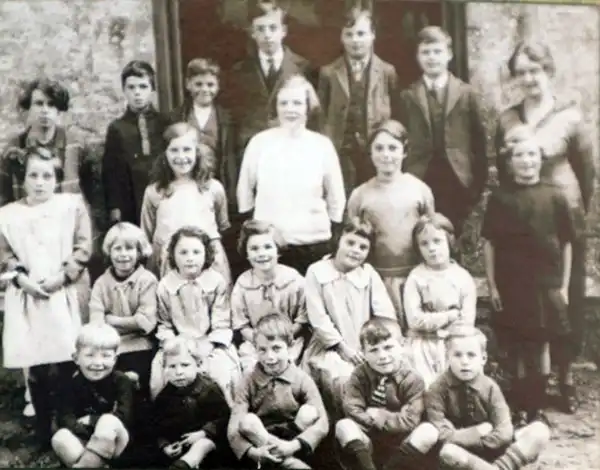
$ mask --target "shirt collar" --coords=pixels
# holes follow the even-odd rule
[[[269,63],[269,59],[272,58],[275,66],[276,70],[280,70],[284,57],[284,52],[283,48],[280,48],[271,56],[266,55],[265,53],[259,50],[258,55],[261,65],[263,69],[268,70]]]
[[[151,102],[144,110],[140,112],[132,110],[129,106],[127,108],[125,112],[125,116],[130,117],[132,117],[137,120],[137,119],[140,114],[144,114],[147,117],[157,114],[157,112],[153,104]]]
[[[237,282],[244,288],[248,290],[257,290],[266,286],[270,286],[272,285],[281,290],[287,287],[287,286],[301,278],[300,274],[292,268],[278,263],[275,268],[275,277],[269,282],[264,282],[254,275],[253,270],[251,269],[245,272],[238,278]]]
[[[434,80],[424,74],[423,78],[424,82],[428,90],[431,90],[433,86],[439,90],[445,88],[449,80],[449,76],[448,72],[446,72],[439,77]]]
[[[26,147],[32,147],[39,146],[44,147],[50,149],[58,149],[66,147],[66,133],[63,127],[56,126],[54,135],[50,141],[46,143],[41,143],[36,139],[35,135],[31,131],[31,127],[27,131],[26,137],[25,139]]]
[[[360,64],[361,68],[361,70],[364,70],[368,65],[371,61],[372,54],[370,53],[364,57],[360,59],[356,59],[349,57],[351,56],[346,56],[346,60],[352,69],[355,64]]]
[[[120,280],[115,277],[112,268],[108,268],[107,272],[109,273],[111,277],[115,282],[115,287],[121,285],[134,285],[142,275],[145,270],[144,266],[140,264],[131,274],[130,276],[123,280]]]
[[[343,279],[347,280],[357,288],[362,289],[368,286],[370,282],[370,274],[365,265],[360,266],[347,273],[343,273],[337,270],[334,265],[333,258],[330,257],[313,264],[312,269],[314,275],[319,283],[324,284],[330,283],[336,280]]]
[[[476,378],[469,382],[464,382],[458,379],[452,372],[449,367],[445,373],[446,380],[450,387],[456,389],[465,386],[474,390],[481,394],[485,393],[486,384],[487,382],[485,374],[483,372],[479,374]]]
[[[212,267],[201,272],[199,276],[192,280],[187,279],[183,277],[174,269],[170,270],[163,278],[160,282],[164,285],[167,290],[173,295],[177,294],[181,287],[187,284],[191,283],[201,287],[203,291],[214,291],[220,282],[220,276]]]
[[[406,365],[401,362],[398,370],[391,374],[386,375],[398,385],[402,383],[406,378],[410,371]],[[363,367],[372,384],[376,384],[380,379],[383,376],[377,372],[365,363],[360,367]]]
[[[253,380],[259,388],[263,388],[271,382],[274,381],[279,381],[284,382],[292,385],[296,377],[297,368],[294,364],[290,363],[286,369],[280,374],[276,376],[273,376],[265,373],[259,362],[257,364],[252,373]]]

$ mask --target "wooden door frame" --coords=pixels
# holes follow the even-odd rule
[[[157,80],[159,106],[160,110],[170,110],[182,103],[183,97],[183,72],[181,52],[181,39],[179,5],[179,0],[152,0],[153,27],[155,36]],[[424,1],[441,2],[442,10],[442,26],[449,32],[453,39],[453,53],[452,72],[463,80],[468,81],[468,69],[466,35],[466,8],[463,2],[439,0],[426,0]]]

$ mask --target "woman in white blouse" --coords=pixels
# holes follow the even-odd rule
[[[294,267],[304,275],[309,265],[329,253],[329,244],[333,228],[341,223],[345,204],[345,193],[338,156],[330,139],[306,126],[320,111],[318,99],[313,86],[301,75],[294,75],[284,82],[276,96],[277,126],[258,133],[249,142],[243,157],[237,189],[238,208],[241,214],[271,223],[279,230],[286,246],[281,255],[281,263]]]

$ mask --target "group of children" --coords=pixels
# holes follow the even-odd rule
[[[0,208],[0,249],[6,289],[3,343],[5,368],[28,368],[28,384],[41,443],[49,443],[65,465],[90,468],[116,462],[147,437],[152,443],[152,461],[182,469],[227,463],[293,469],[313,468],[316,447],[331,433],[340,465],[348,469],[417,468],[436,459],[453,468],[513,470],[535,460],[550,436],[540,404],[545,385],[538,361],[552,335],[568,331],[566,309],[573,221],[562,195],[539,181],[543,155],[533,133],[524,126],[507,133],[502,159],[513,181],[492,194],[483,223],[486,267],[497,319],[494,326],[503,346],[507,346],[514,379],[509,398],[516,422],[498,385],[482,371],[487,358],[485,337],[475,326],[477,294],[473,277],[454,260],[455,242],[468,211],[480,196],[488,172],[473,93],[446,71],[451,55],[449,36],[438,26],[421,31],[418,54],[426,82],[443,80],[455,107],[444,125],[469,140],[464,151],[444,139],[443,101],[414,87],[401,93],[396,121],[393,78],[388,66],[372,54],[374,31],[370,11],[354,10],[341,34],[346,56],[322,71],[319,81],[320,98],[327,117],[324,128],[339,155],[336,172],[343,175],[348,201],[343,224],[329,213],[333,237],[289,256],[276,221],[256,219],[252,204],[242,212],[243,192],[235,189],[247,146],[255,149],[271,119],[308,122],[316,95],[302,61],[281,46],[286,33],[282,11],[272,2],[260,2],[258,13],[250,18],[251,35],[258,47],[254,64],[242,63],[233,70],[242,76],[259,73],[263,89],[248,88],[238,102],[248,107],[231,115],[214,103],[220,87],[219,66],[207,59],[194,59],[186,68],[187,100],[182,108],[165,117],[150,105],[156,80],[150,64],[133,60],[121,73],[128,110],[108,127],[103,165],[103,181],[111,224],[101,247],[110,267],[94,281],[90,296],[86,266],[92,253],[92,227],[84,199],[59,186],[64,179],[64,161],[41,146],[29,147],[11,161],[25,197]],[[423,123],[437,130],[433,141],[423,144]],[[292,200],[314,216],[322,207]],[[438,109],[421,124],[422,106]],[[385,72],[370,76],[369,60]],[[527,322],[517,339],[513,325]],[[339,67],[344,67],[342,85],[337,80]],[[365,95],[369,106],[354,99]],[[372,107],[371,95],[382,102]]]

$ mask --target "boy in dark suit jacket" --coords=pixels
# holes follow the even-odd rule
[[[332,139],[340,157],[347,195],[355,187],[369,180],[375,173],[371,160],[368,155],[367,142],[369,134],[377,124],[391,117],[391,97],[396,95],[397,75],[394,66],[383,61],[372,52],[375,34],[371,10],[353,7],[348,11],[340,37],[344,48],[344,55],[321,69],[318,90],[319,96],[325,115],[325,133]]]
[[[150,173],[157,155],[164,150],[163,134],[168,122],[167,116],[157,111],[151,102],[155,89],[155,73],[153,67],[147,62],[135,60],[126,65],[121,74],[122,87],[127,101],[127,109],[123,115],[110,123],[107,130],[102,167],[102,177],[106,206],[111,224],[124,221],[139,225],[143,195],[150,178]]]
[[[287,32],[284,12],[275,0],[269,1],[254,0],[249,3],[249,33],[255,44],[251,54],[233,67],[230,88],[226,91],[229,95],[228,103],[233,113],[238,130],[238,146],[237,151],[241,154],[249,140],[257,133],[268,128],[274,116],[274,98],[279,85],[294,74],[302,74],[310,78],[311,73],[308,61],[294,53],[282,44]]]
[[[401,93],[398,107],[399,119],[407,128],[411,144],[404,165],[404,170],[422,179],[433,191],[437,211],[448,217],[454,226],[457,237],[461,234],[464,222],[481,197],[488,176],[488,165],[486,153],[486,135],[480,107],[480,99],[470,86],[448,72],[448,65],[452,57],[452,38],[439,26],[427,26],[420,31],[418,38],[417,59],[423,71],[423,77]]]

